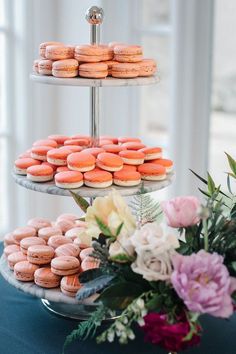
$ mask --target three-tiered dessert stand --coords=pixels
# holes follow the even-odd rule
[[[119,79],[110,77],[103,79],[89,79],[77,77],[75,78],[58,78],[51,76],[44,76],[33,74],[30,77],[33,81],[44,84],[68,86],[90,87],[90,124],[91,146],[98,146],[99,135],[100,101],[99,96],[101,87],[135,86],[152,85],[159,82],[158,76],[144,77],[140,77],[132,79]],[[28,293],[40,298],[43,304],[49,311],[62,316],[80,320],[87,319],[89,315],[94,309],[95,304],[93,304],[94,297],[88,299],[82,303],[61,293],[58,289],[44,289],[39,287],[33,283],[23,283],[16,280],[7,266],[6,258],[3,255],[0,261],[0,269],[3,276],[11,285]],[[39,183],[32,182],[25,177],[13,173],[15,182],[28,189],[45,193],[64,196],[71,196],[70,191],[58,188],[53,182]],[[107,195],[113,187],[118,190],[122,196],[130,196],[135,195],[140,191],[140,187],[123,187],[113,186],[108,188],[98,189],[86,187],[82,187],[72,191],[81,196],[93,200],[93,198]],[[91,44],[100,44],[100,26],[103,20],[103,9],[93,6],[88,9],[86,13],[86,18],[90,25],[90,40]],[[144,185],[146,192],[153,192],[164,188],[171,184],[174,175],[173,173],[168,175],[166,179],[162,181],[145,181]]]

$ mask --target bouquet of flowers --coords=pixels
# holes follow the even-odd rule
[[[108,196],[96,198],[90,207],[86,201],[75,195],[76,202],[86,211],[85,220],[87,225],[85,233],[92,241],[93,251],[91,255],[100,263],[99,267],[83,272],[79,278],[83,285],[77,294],[77,299],[82,300],[97,293],[97,307],[88,320],[79,324],[77,328],[67,337],[64,348],[75,338],[84,339],[95,335],[98,343],[106,341],[112,342],[117,338],[120,343],[124,344],[135,338],[134,325],[137,324],[143,331],[145,340],[163,347],[170,352],[177,352],[199,343],[201,335],[201,315],[206,314],[222,318],[229,318],[233,313],[236,294],[236,199],[231,188],[232,182],[236,177],[236,161],[227,153],[230,169],[227,175],[228,192],[221,191],[221,186],[217,186],[210,175],[205,179],[193,172],[208,188],[200,190],[206,198],[202,205],[196,197],[190,196],[180,197],[158,204],[142,187],[139,195],[135,196],[128,206],[117,191],[113,190]],[[118,314],[117,318],[103,332],[97,331],[106,317]]]

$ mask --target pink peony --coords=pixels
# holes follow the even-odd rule
[[[233,313],[233,307],[231,295],[236,289],[236,278],[231,278],[226,267],[223,263],[223,257],[216,253],[210,254],[203,250],[200,251],[189,256],[184,256],[177,253],[172,259],[174,270],[171,276],[171,281],[175,290],[190,311],[201,313],[207,313],[213,316],[227,318]]]
[[[190,325],[185,316],[180,317],[177,323],[172,324],[168,323],[166,314],[160,314],[153,312],[148,314],[144,318],[145,324],[142,328],[145,333],[145,340],[150,342],[153,344],[157,344],[163,347],[168,351],[175,352],[186,349],[192,346],[199,344],[200,340],[200,335],[194,333],[190,340],[186,341],[184,339],[190,331]],[[200,328],[196,327],[196,332],[199,332]]]
[[[172,199],[169,201],[165,201],[161,203],[162,208],[166,217],[168,225],[174,228],[187,227],[198,223],[199,221],[198,210],[200,206],[200,202],[196,197],[192,196],[187,196],[183,197],[179,197]]]

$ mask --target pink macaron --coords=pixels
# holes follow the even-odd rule
[[[16,265],[18,262],[25,261],[27,260],[27,256],[22,252],[20,251],[16,251],[18,252],[11,253],[8,257],[8,265],[11,270],[14,270],[15,263]]]
[[[48,245],[55,249],[60,246],[65,244],[72,243],[72,240],[68,238],[67,238],[64,236],[51,236],[48,241]]]
[[[62,231],[60,227],[58,226],[52,226],[48,227],[42,228],[38,231],[38,237],[48,242],[49,238],[53,236],[60,236],[62,235]]]
[[[76,225],[75,221],[67,219],[62,219],[58,220],[57,218],[57,222],[56,220],[55,226],[60,227],[61,230],[64,235],[68,230],[69,230],[75,227],[76,227]]]
[[[72,78],[78,76],[79,68],[79,64],[77,60],[73,59],[64,59],[66,60],[61,60],[55,61],[52,65],[52,75],[56,77],[63,78]]]
[[[29,237],[33,237],[36,236],[36,232],[35,228],[34,228],[30,226],[25,226],[27,227],[20,227],[16,228],[13,232],[13,237],[15,241],[16,244],[20,244],[20,241],[25,238]]]
[[[64,213],[58,216],[56,221],[67,220],[74,222],[77,222],[75,221],[79,220],[79,216],[75,214],[71,213]]]
[[[9,245],[4,248],[4,254],[7,258],[11,253],[14,253],[20,251],[20,246],[15,244],[11,245]]]
[[[5,248],[6,246],[16,244],[15,239],[14,241],[13,233],[11,232],[4,235],[4,244]]]
[[[49,227],[51,226],[51,221],[48,219],[40,217],[37,217],[30,219],[27,224],[29,226],[35,228],[35,229],[38,233],[38,230],[42,228]]]
[[[14,275],[17,280],[25,282],[32,281],[34,280],[34,275],[35,271],[39,268],[36,264],[33,264],[28,261],[21,261],[17,263],[16,263],[14,267]]]
[[[74,59],[74,48],[73,46],[65,45],[48,45],[50,46],[46,46],[46,48],[45,55],[47,59],[56,60]]]
[[[78,257],[80,253],[80,250],[79,246],[73,243],[67,243],[69,244],[65,244],[61,245],[55,249],[55,255],[56,257],[63,256],[69,256]],[[68,237],[67,239],[69,239]]]
[[[79,260],[75,257],[71,256],[62,256],[54,258],[51,262],[51,271],[55,274],[63,276],[74,274],[78,273],[80,270],[80,264]]]
[[[64,276],[61,281],[61,291],[66,295],[71,297],[75,297],[78,291],[82,286],[83,285],[79,282],[78,275],[67,275],[69,276]]]
[[[53,61],[48,59],[43,59],[38,62],[38,73],[41,75],[52,75],[52,67]]]
[[[46,288],[55,288],[59,286],[60,285],[61,277],[53,273],[52,272],[50,267],[42,267],[44,268],[37,269],[34,274],[34,280],[35,284],[41,287]]]
[[[27,255],[27,260],[31,263],[39,265],[44,265],[50,263],[54,256],[54,250],[52,247],[45,245],[33,245],[28,248]]]
[[[29,237],[25,238],[20,241],[20,248],[23,253],[27,255],[28,248],[31,246],[36,245],[46,245],[46,241],[41,238],[37,237],[33,236],[35,237]]]

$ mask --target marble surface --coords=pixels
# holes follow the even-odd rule
[[[107,87],[112,86],[116,87],[123,86],[136,86],[151,85],[156,84],[160,81],[159,76],[144,77],[140,77],[131,79],[120,79],[116,78],[108,77],[104,79],[94,79],[77,77],[75,78],[58,78],[51,76],[44,76],[34,73],[30,75],[30,80],[44,84],[56,85],[67,86],[74,86],[97,87]]]
[[[18,175],[13,172],[12,174],[14,179],[16,183],[28,189],[39,192],[56,195],[67,196],[71,196],[70,191],[65,189],[62,189],[56,186],[53,181],[40,183],[30,181],[24,176]],[[113,188],[119,191],[121,195],[125,196],[129,196],[136,195],[140,189],[140,185],[133,187],[121,187],[113,185],[111,187],[100,189],[92,188],[84,186],[77,189],[73,189],[73,193],[74,192],[83,197],[91,198],[100,196],[104,196],[108,194]],[[167,175],[166,179],[162,181],[144,181],[144,186],[147,192],[152,192],[160,190],[167,187],[173,182],[175,174],[173,173]]]
[[[65,295],[57,288],[53,289],[45,289],[38,286],[32,282],[21,282],[15,279],[13,272],[9,269],[5,255],[2,255],[0,262],[0,272],[5,280],[10,284],[16,288],[24,292],[32,295],[36,297],[45,299],[50,301],[63,303],[70,304],[82,304],[91,305],[95,297],[91,297],[87,299],[82,302],[77,301],[76,299]]]

